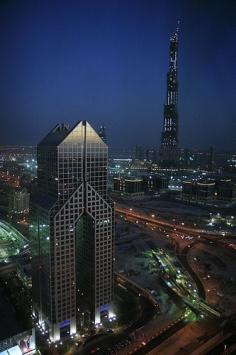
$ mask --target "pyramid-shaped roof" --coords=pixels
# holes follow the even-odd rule
[[[60,124],[57,124],[41,141],[38,145],[39,146],[58,146],[68,134],[69,130],[69,126],[64,123]]]

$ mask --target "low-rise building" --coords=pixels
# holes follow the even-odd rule
[[[30,195],[25,188],[21,189],[20,189],[13,192],[9,195],[9,213],[12,215],[16,214],[17,215],[24,215],[29,213],[29,205]]]
[[[216,188],[216,184],[215,182],[211,180],[206,180],[194,181],[188,180],[190,181],[184,181],[182,185],[182,198],[192,200],[208,200],[214,198],[215,198]]]
[[[118,178],[114,178],[113,181],[113,188],[115,192],[119,192],[125,194],[133,196],[143,195],[144,194],[143,179],[133,178],[126,178],[120,177]]]
[[[229,179],[216,179],[214,180],[205,180],[193,181],[189,180],[183,182],[182,187],[182,198],[189,200],[214,200],[231,202],[236,201],[236,185]]]

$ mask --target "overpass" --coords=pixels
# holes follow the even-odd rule
[[[204,302],[200,297],[196,295],[193,297],[192,293],[187,287],[183,287],[183,285],[179,285],[173,277],[166,280],[161,274],[160,276],[167,286],[171,288],[182,300],[183,302],[193,310],[205,314],[209,314],[217,318],[221,318],[221,313],[215,309]],[[152,250],[152,254],[156,261],[160,264],[162,264],[160,257],[156,254],[154,250]],[[173,276],[176,272],[172,272]],[[170,267],[170,263],[169,262],[168,267]]]
[[[140,211],[138,212],[134,212],[133,209],[128,209],[115,205],[115,212],[119,214],[128,216],[137,220],[164,228],[173,231],[173,230],[181,233],[188,233],[194,236],[200,236],[198,235],[213,237],[223,237],[222,233],[217,233],[200,229],[196,228],[192,228],[187,226],[181,225],[176,224],[165,220],[159,217],[150,217]]]
[[[119,273],[115,273],[115,276],[117,280],[117,282],[123,284],[121,285],[128,284],[130,288],[137,292],[149,300],[154,307],[159,308],[159,305],[157,301],[148,290],[144,288],[132,280],[123,275]]]

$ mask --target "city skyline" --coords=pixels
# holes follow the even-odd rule
[[[86,355],[137,354],[213,354],[234,353],[236,348],[236,143],[235,67],[236,49],[236,0],[0,0],[0,215],[0,354]]]
[[[169,37],[175,29],[177,20],[181,19],[181,26],[179,56],[179,93],[180,137],[181,147],[205,149],[212,145],[218,149],[233,150],[235,146],[234,129],[235,129],[234,82],[232,71],[235,48],[233,24],[234,2],[229,0],[225,5],[221,1],[189,2],[184,1],[150,2],[139,1],[134,5],[130,2],[122,3],[102,1],[98,3],[73,2],[69,5],[36,2],[32,6],[27,0],[17,4],[13,1],[1,2],[0,29],[3,35],[0,39],[1,57],[0,115],[2,124],[1,144],[35,144],[38,140],[50,127],[58,122],[88,119],[94,127],[106,126],[109,143],[112,147],[141,145],[155,147],[159,147],[165,97],[166,73],[168,69],[168,54]]]

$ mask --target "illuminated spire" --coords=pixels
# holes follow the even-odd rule
[[[178,39],[180,27],[180,20],[177,21],[177,26],[175,31],[174,33],[170,38],[171,41],[175,41],[178,42]]]
[[[180,26],[180,20],[177,21],[176,35],[178,37]]]

